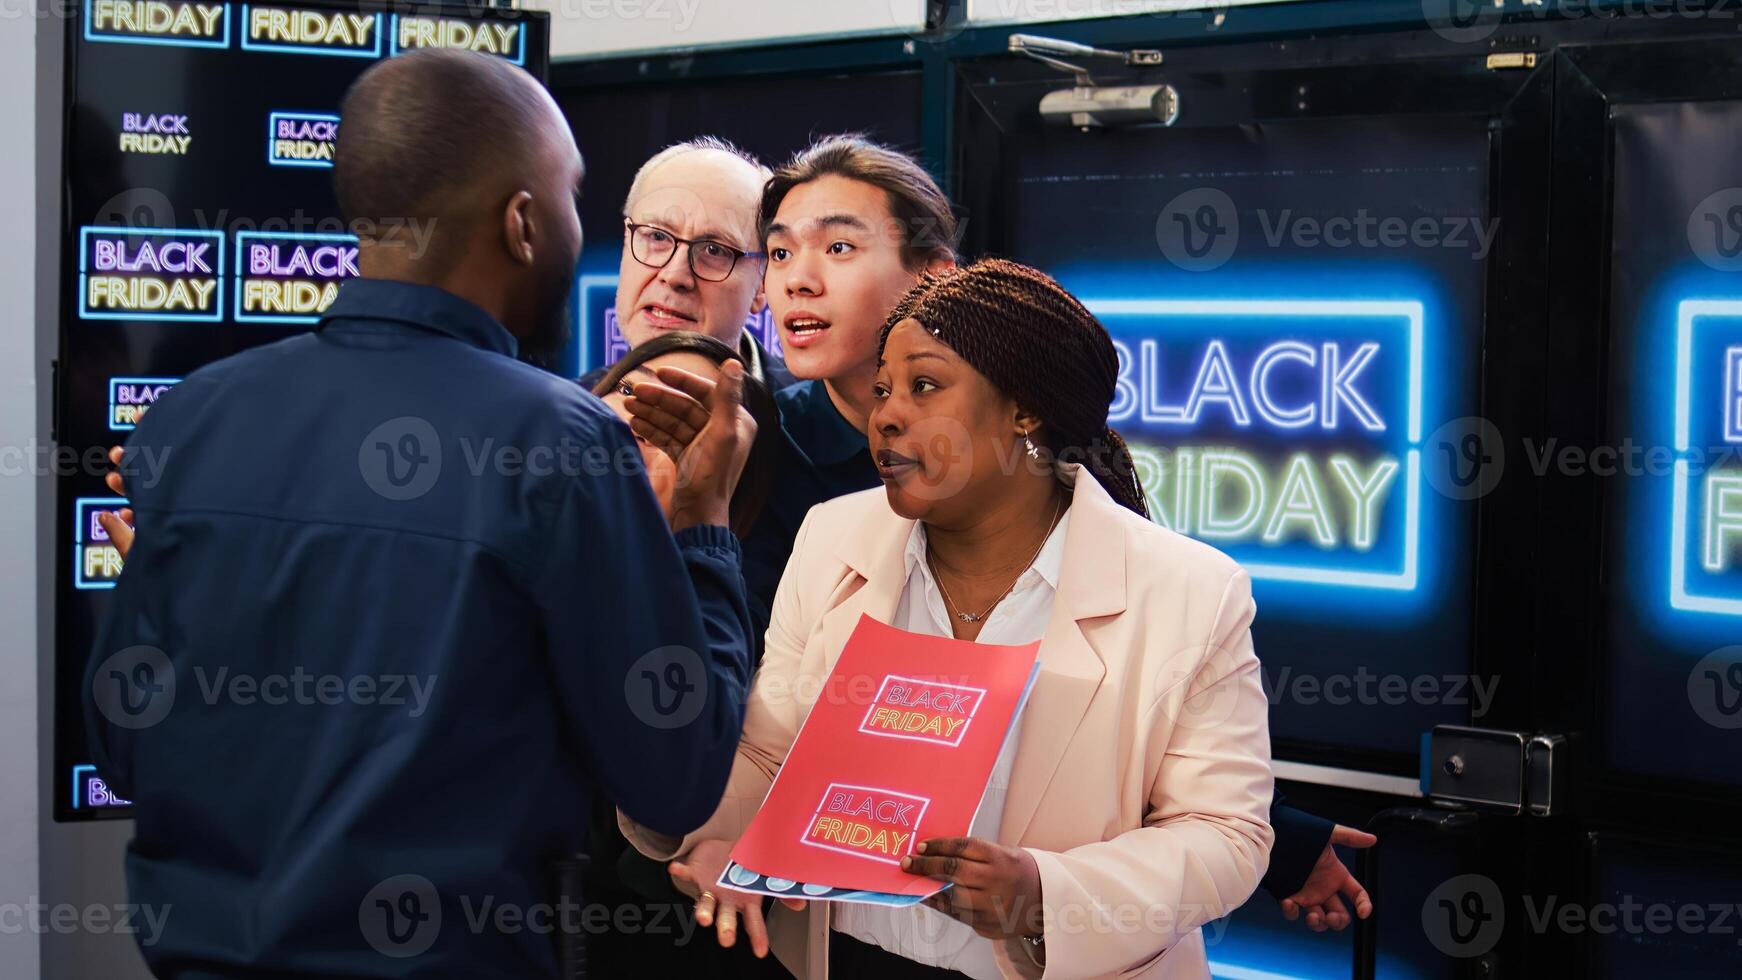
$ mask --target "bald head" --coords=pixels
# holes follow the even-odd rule
[[[700,176],[704,182],[727,182],[741,199],[746,188],[751,189],[754,196],[748,206],[753,210],[759,203],[762,186],[773,175],[768,167],[744,150],[727,140],[711,135],[705,135],[668,146],[645,161],[635,174],[625,201],[624,212],[630,214],[648,187],[652,177],[666,165],[680,161],[689,174]]]
[[[360,240],[359,269],[363,277],[431,284],[475,303],[521,340],[524,353],[544,353],[561,346],[567,322],[563,312],[583,240],[576,204],[583,172],[582,160],[564,117],[544,88],[526,72],[498,58],[456,50],[424,50],[379,62],[355,82],[343,100],[333,182],[340,209]]]
[[[435,248],[451,247],[476,220],[492,216],[506,195],[529,182],[533,168],[554,164],[577,153],[566,123],[552,99],[530,74],[499,58],[458,50],[423,50],[380,62],[361,75],[346,94],[341,109],[342,127],[335,160],[334,183],[338,204],[348,224],[367,233],[372,227],[387,232],[410,221],[436,220]]]

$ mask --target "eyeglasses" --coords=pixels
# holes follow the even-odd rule
[[[625,219],[632,256],[644,265],[654,268],[663,268],[668,264],[680,244],[688,247],[688,261],[691,272],[700,280],[715,282],[724,281],[730,276],[740,258],[764,258],[767,252],[749,252],[709,239],[683,239],[656,225],[641,224]]]

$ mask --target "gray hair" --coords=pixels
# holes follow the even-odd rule
[[[639,196],[644,178],[665,162],[688,153],[700,151],[718,151],[734,157],[750,166],[764,183],[772,176],[772,171],[752,154],[720,136],[702,135],[666,147],[649,158],[636,172],[624,203],[625,216]]]

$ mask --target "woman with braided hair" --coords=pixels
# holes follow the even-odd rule
[[[1208,977],[1201,927],[1246,902],[1266,868],[1273,837],[1267,818],[1272,792],[1265,700],[1248,628],[1254,612],[1248,576],[1223,554],[1150,522],[1126,446],[1105,424],[1117,381],[1116,353],[1104,329],[1080,303],[1044,274],[1012,262],[990,260],[926,276],[897,304],[882,327],[867,435],[883,487],[830,500],[809,511],[775,600],[770,628],[726,798],[710,822],[680,842],[626,824],[631,841],[651,855],[679,855],[708,882],[757,809],[861,614],[913,632],[1012,646],[1040,639],[1040,672],[1028,706],[1000,757],[969,837],[921,841],[902,866],[955,885],[915,908],[836,903],[830,945],[830,977]],[[799,977],[806,977],[807,912],[778,904],[768,921],[766,942]],[[762,926],[745,911],[746,930]]]
[[[1022,433],[1024,454],[1033,462],[1084,465],[1115,502],[1145,517],[1149,516],[1143,490],[1124,440],[1107,425],[1108,408],[1114,396],[1118,372],[1117,353],[1106,331],[1079,301],[1042,272],[1014,262],[988,258],[971,269],[926,276],[891,312],[879,340],[879,363],[883,363],[891,334],[906,321],[949,323],[954,341],[944,342],[1018,406],[1047,406],[1044,425],[1035,415]],[[874,460],[878,434],[874,425],[870,431]],[[925,328],[942,341],[942,326]]]

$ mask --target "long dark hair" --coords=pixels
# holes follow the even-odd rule
[[[781,429],[776,403],[767,384],[748,373],[747,364],[743,390],[745,405],[757,424],[757,435],[738,485],[730,502],[731,530],[741,538],[748,534],[763,510],[772,491],[778,460],[777,447]],[[629,372],[660,356],[671,353],[691,353],[703,356],[719,366],[730,360],[743,362],[739,353],[713,337],[690,331],[674,331],[661,334],[633,348],[613,364],[591,391],[601,397],[617,388]]]
[[[1041,418],[1040,441],[1055,461],[1081,463],[1120,504],[1147,518],[1147,503],[1129,451],[1122,437],[1107,425],[1108,411],[1117,389],[1118,355],[1106,330],[1080,302],[1044,272],[1004,259],[985,259],[965,267],[925,275],[892,310],[879,337],[879,360],[892,327],[905,320],[915,319],[1027,412]]]

